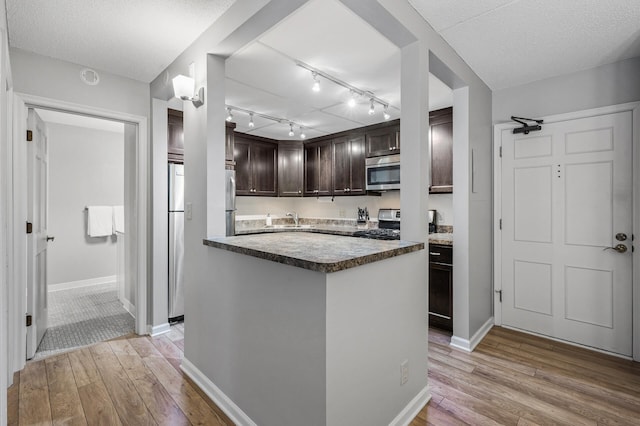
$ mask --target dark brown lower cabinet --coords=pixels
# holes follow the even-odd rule
[[[453,313],[452,276],[453,272],[452,257],[452,247],[443,245],[429,244],[429,325],[452,331],[453,325]]]

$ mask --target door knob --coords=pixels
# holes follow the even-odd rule
[[[47,236],[46,239],[47,242],[52,241],[53,241],[55,237],[51,236]]]
[[[616,240],[619,241],[623,241],[627,240],[627,235],[624,233],[617,233],[615,236]]]
[[[609,249],[614,250],[619,253],[624,253],[628,250],[626,245],[622,244],[619,244],[613,247],[606,247],[602,250],[604,251],[609,250]]]

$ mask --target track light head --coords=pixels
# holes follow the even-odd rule
[[[300,137],[301,139],[305,139],[306,138],[306,134],[304,133],[304,129],[301,125],[300,128]]]
[[[227,108],[227,114],[226,121],[231,122],[233,120],[233,116],[231,108]]]
[[[292,137],[295,135],[293,128],[293,123],[290,122],[289,125],[290,123],[290,130],[288,134],[291,138]]]
[[[369,115],[373,115],[375,113],[375,109],[374,100],[372,97],[370,100],[370,107],[368,113]]]
[[[248,125],[250,128],[254,128],[255,126],[253,119],[253,113],[250,113],[249,116],[250,116],[250,120]]]
[[[312,76],[314,81],[312,88],[313,91],[315,92],[319,92],[320,90],[320,84],[317,75],[316,71],[312,72]]]
[[[347,103],[349,107],[353,108],[356,104],[356,100],[355,97],[356,95],[354,91],[352,89],[350,92],[350,97]]]
[[[389,120],[391,116],[390,115],[388,111],[388,105],[385,105],[384,107],[383,116],[385,120]]]

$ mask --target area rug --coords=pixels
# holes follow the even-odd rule
[[[49,297],[48,328],[38,348],[34,359],[40,359],[58,353],[125,335],[134,332],[134,318],[124,308],[118,298],[115,283],[50,292]]]

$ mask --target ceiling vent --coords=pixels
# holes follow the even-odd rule
[[[81,71],[80,75],[83,82],[88,85],[92,85],[93,86],[98,84],[100,79],[99,75],[96,71],[91,69],[86,68]]]

